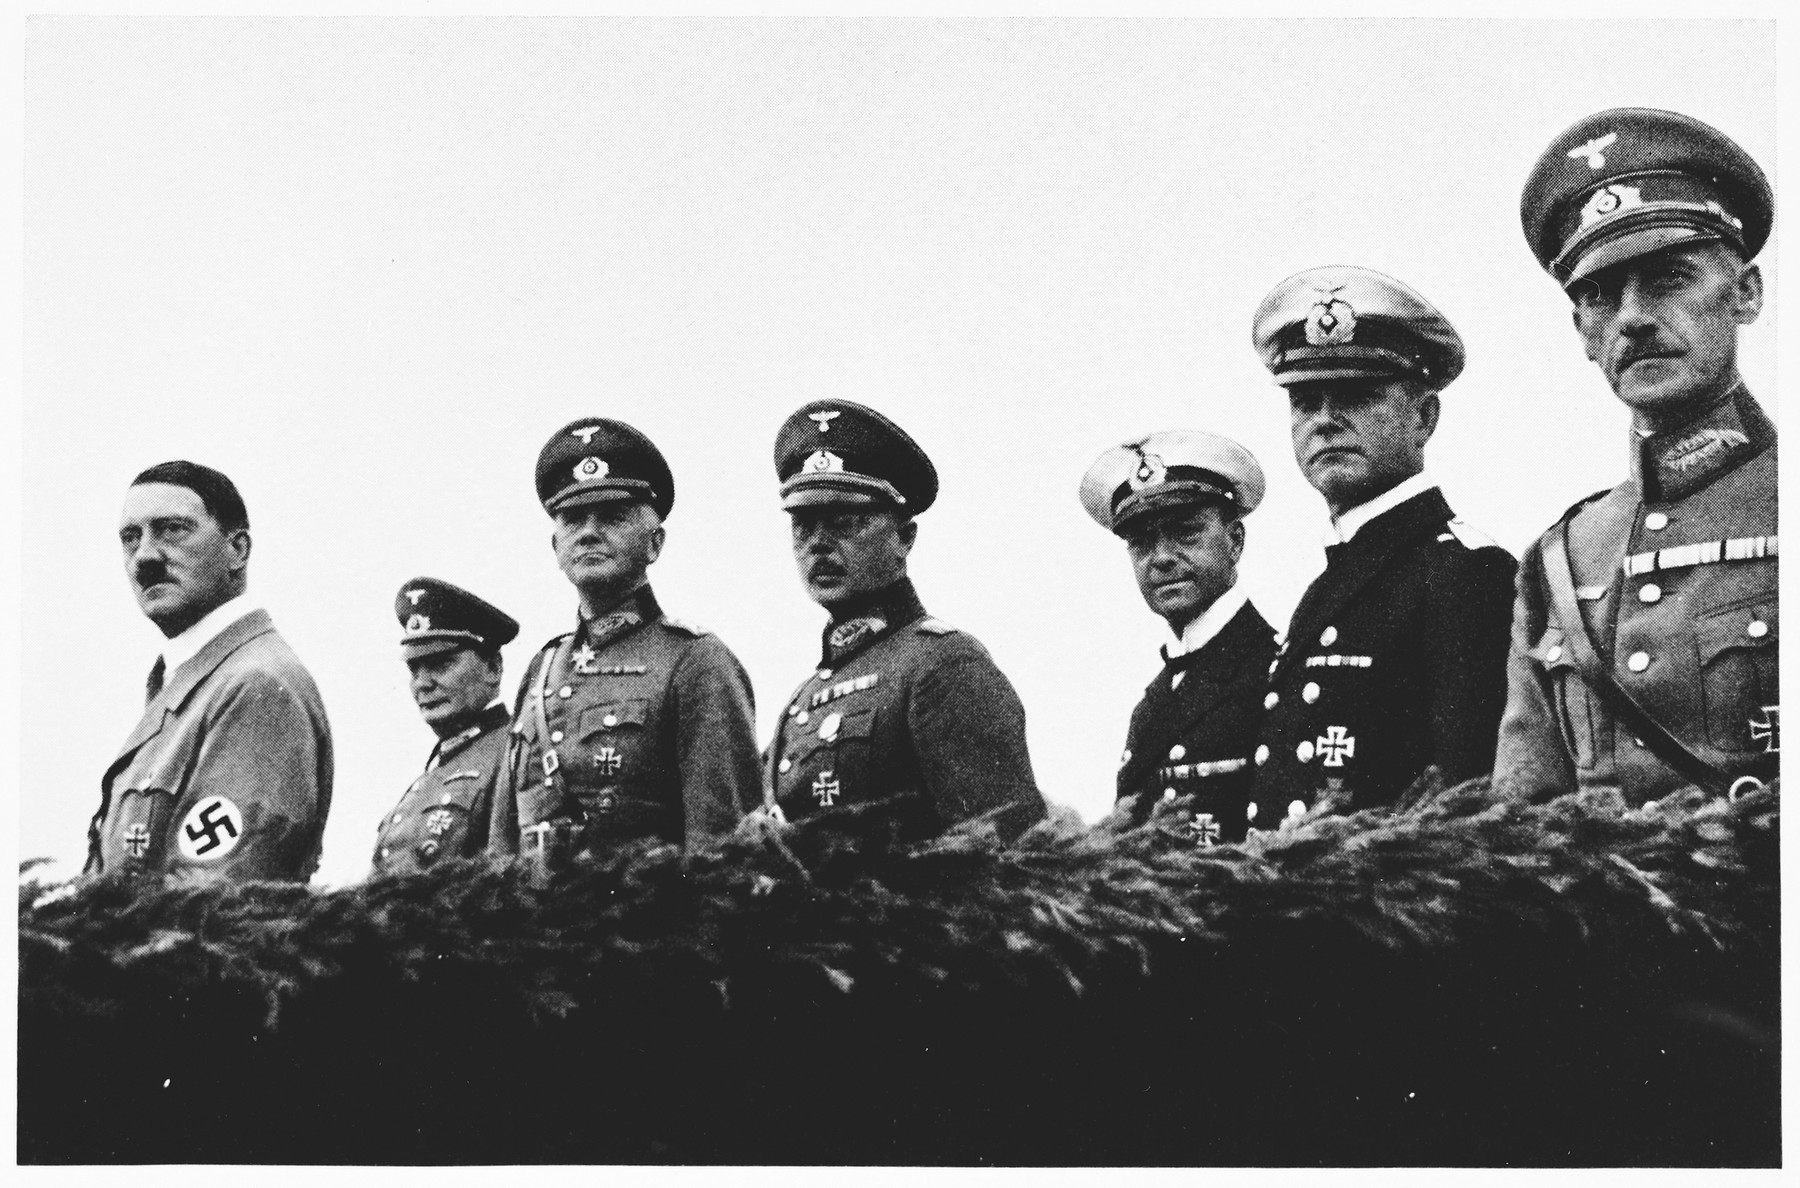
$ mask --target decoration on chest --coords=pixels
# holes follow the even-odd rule
[[[820,807],[830,807],[834,805],[836,797],[841,794],[841,785],[833,771],[828,770],[821,773],[813,782],[811,786],[812,792]]]
[[[1764,753],[1780,754],[1780,707],[1776,705],[1762,706],[1762,720],[1750,719],[1748,725],[1752,740],[1764,743]]]
[[[617,774],[622,767],[623,761],[622,756],[616,748],[610,745],[604,745],[595,753],[595,765],[600,774],[610,776]]]
[[[1348,735],[1345,726],[1328,726],[1325,736],[1316,739],[1316,752],[1325,767],[1342,767],[1346,758],[1352,758],[1355,754],[1355,737]]]
[[[135,859],[141,859],[146,855],[150,841],[150,832],[144,824],[138,822],[126,830],[123,836],[123,844],[129,855]]]
[[[1166,782],[1205,778],[1233,773],[1244,769],[1248,764],[1248,760],[1242,757],[1207,761],[1200,761],[1163,767],[1159,769],[1160,778]]]
[[[1222,829],[1211,813],[1196,813],[1190,823],[1190,829],[1194,835],[1197,845],[1203,848],[1215,847],[1221,837]]]
[[[850,694],[876,688],[881,674],[877,672],[842,681],[813,693],[808,702],[809,709],[818,707]]]
[[[1305,662],[1305,667],[1347,667],[1368,668],[1372,666],[1372,657],[1363,655],[1333,654],[1310,655]]]
[[[644,664],[624,664],[600,665],[596,663],[598,653],[586,643],[572,654],[571,659],[575,672],[584,675],[601,675],[605,676],[640,675],[647,673],[649,667]]]
[[[454,820],[454,815],[446,809],[439,808],[428,815],[426,819],[426,830],[435,837],[439,837],[449,830]]]
[[[1633,577],[1651,572],[1727,562],[1778,557],[1778,534],[1770,534],[1694,543],[1627,555],[1622,563],[1626,576]]]

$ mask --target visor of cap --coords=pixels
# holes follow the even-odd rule
[[[906,501],[890,483],[875,477],[847,472],[799,473],[783,483],[780,490],[783,510],[799,507],[840,505],[861,506],[880,504],[905,509]]]
[[[1177,480],[1159,484],[1131,494],[1119,501],[1112,513],[1111,530],[1122,536],[1128,525],[1154,513],[1188,507],[1223,505],[1237,511],[1243,510],[1234,491],[1216,484],[1193,480]]]
[[[1658,225],[1642,226],[1598,240],[1577,255],[1572,268],[1559,262],[1552,266],[1555,271],[1567,271],[1562,283],[1566,290],[1578,282],[1614,265],[1673,246],[1719,241],[1724,238],[1719,232],[1685,223],[1663,223]]]
[[[546,510],[553,513],[563,508],[589,504],[630,500],[651,502],[652,490],[649,484],[639,480],[610,478],[570,486],[554,495],[545,504]]]
[[[1318,381],[1344,379],[1389,379],[1408,376],[1428,377],[1424,369],[1398,355],[1365,350],[1353,353],[1346,347],[1334,352],[1308,357],[1291,353],[1274,373],[1275,384],[1284,387]]]
[[[403,639],[400,646],[404,660],[419,659],[463,648],[483,648],[488,646],[486,641],[469,632],[423,632]]]

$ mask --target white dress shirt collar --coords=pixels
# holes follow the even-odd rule
[[[1379,516],[1405,502],[1438,486],[1435,480],[1424,470],[1367,502],[1345,512],[1334,520],[1325,537],[1325,544],[1332,545],[1349,542],[1360,529]]]
[[[1164,656],[1170,660],[1195,652],[1213,640],[1247,602],[1249,596],[1240,584],[1235,584],[1222,594],[1204,612],[1189,623],[1177,641],[1164,647]]]
[[[161,653],[167,681],[181,665],[196,656],[204,647],[237,621],[260,608],[245,593],[234,597],[216,607],[200,620],[178,635],[165,640]]]

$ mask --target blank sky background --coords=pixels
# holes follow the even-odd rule
[[[1323,504],[1294,470],[1284,401],[1248,345],[1251,311],[1281,278],[1319,263],[1362,263],[1403,278],[1446,312],[1469,346],[1427,461],[1461,516],[1517,553],[1573,500],[1623,477],[1626,419],[1570,330],[1567,301],[1528,254],[1516,219],[1520,184],[1549,138],[1584,114],[1618,104],[1672,107],[1725,129],[1775,177],[1775,38],[1772,22],[1427,22],[49,18],[26,32],[23,616],[20,852],[79,863],[101,773],[136,720],[159,637],[134,607],[114,538],[123,488],[143,466],[181,456],[226,470],[247,497],[255,542],[250,587],[318,680],[337,739],[337,787],[320,877],[336,884],[364,874],[375,822],[416,774],[433,740],[408,698],[391,600],[402,581],[426,573],[472,587],[525,625],[508,654],[508,692],[535,646],[574,623],[574,594],[555,567],[531,469],[548,433],[581,414],[623,418],[659,442],[677,477],[668,548],[651,577],[668,611],[708,626],[738,653],[756,685],[760,737],[816,658],[822,617],[795,578],[769,455],[776,426],[803,401],[835,395],[873,404],[911,431],[936,461],[943,493],[922,522],[912,573],[929,610],[981,638],[1021,692],[1039,784],[1090,818],[1105,810],[1130,708],[1157,668],[1164,629],[1137,596],[1122,546],[1081,513],[1077,482],[1104,447],[1151,430],[1189,425],[1237,437],[1263,461],[1270,493],[1251,520],[1242,581],[1279,625],[1322,564]],[[1773,415],[1778,298],[1772,241],[1764,319],[1742,336],[1743,371]]]

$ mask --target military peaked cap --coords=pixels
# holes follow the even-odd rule
[[[490,654],[518,636],[519,624],[507,614],[471,593],[451,583],[430,577],[419,577],[403,585],[395,597],[395,613],[405,632],[401,645],[404,659],[418,659],[465,646]]]
[[[563,507],[617,500],[638,499],[652,507],[660,518],[668,515],[674,499],[673,477],[660,451],[644,434],[621,421],[589,417],[572,422],[553,434],[540,453],[536,469],[536,490],[545,510],[553,515]]]
[[[810,402],[791,415],[779,429],[773,450],[784,509],[813,506],[876,504],[890,506],[910,516],[924,512],[936,500],[939,479],[929,457],[903,429],[875,410],[846,400],[830,399]]]
[[[1131,523],[1151,513],[1172,508],[1205,504],[1222,504],[1243,516],[1260,504],[1265,488],[1264,474],[1250,450],[1227,438],[1198,430],[1177,429],[1159,432],[1105,451],[1088,470],[1080,485],[1080,499],[1088,514],[1103,527],[1122,536]]]
[[[1332,379],[1383,379],[1414,376],[1440,391],[1461,373],[1466,355],[1461,337],[1445,317],[1418,293],[1398,280],[1363,267],[1326,266],[1307,270],[1283,280],[1263,299],[1253,319],[1253,345],[1280,386]]]
[[[1619,108],[1588,116],[1560,134],[1538,159],[1524,187],[1519,210],[1524,233],[1539,264],[1566,288],[1577,280],[1626,260],[1681,243],[1723,241],[1750,260],[1768,239],[1773,217],[1773,194],[1761,168],[1736,142],[1703,122],[1678,113],[1646,108]]]

